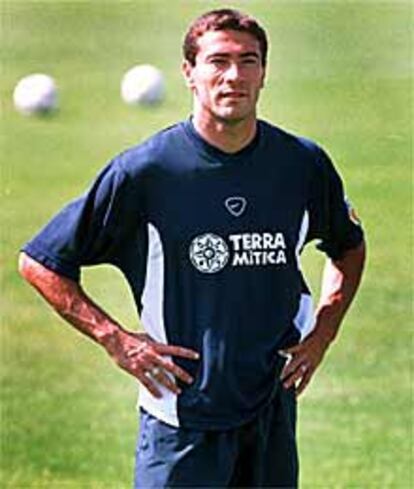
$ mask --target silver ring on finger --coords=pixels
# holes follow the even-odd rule
[[[306,373],[308,371],[309,367],[307,364],[302,364],[300,367],[300,371],[301,369],[302,373]]]
[[[161,368],[157,367],[153,367],[150,371],[150,373],[153,377],[157,377],[161,372]]]
[[[161,370],[161,368],[157,367],[153,367],[152,369],[145,371],[144,375],[148,378],[150,379],[155,378],[160,374]]]

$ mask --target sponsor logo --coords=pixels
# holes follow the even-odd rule
[[[247,202],[245,198],[240,196],[234,196],[226,199],[224,204],[226,208],[233,216],[237,217],[241,216],[244,212],[246,208],[247,204]]]
[[[203,273],[215,273],[223,269],[227,263],[229,258],[229,250],[225,241],[220,237],[211,233],[206,233],[193,239],[192,244],[191,242],[189,253],[192,264],[194,265],[196,269]]]
[[[282,266],[287,264],[286,245],[284,234],[280,232],[255,232],[251,233],[230,234],[225,240],[216,234],[208,233],[195,237],[191,243],[189,251],[190,260],[197,270],[204,273],[215,273],[221,271],[228,263],[230,267],[251,266]]]

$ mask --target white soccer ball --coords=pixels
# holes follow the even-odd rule
[[[52,111],[57,108],[57,87],[53,78],[45,74],[32,74],[20,79],[20,80],[15,87],[13,94],[13,100],[15,108],[20,112],[26,115],[40,114]]]
[[[121,96],[125,103],[130,105],[147,104],[155,104],[161,102],[165,93],[165,84],[164,77],[161,71],[152,65],[137,65],[127,71],[124,75],[121,82]]]

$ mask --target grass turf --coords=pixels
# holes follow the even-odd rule
[[[15,2],[1,2],[1,40],[2,78],[1,89],[2,196],[1,217],[2,303],[1,349],[2,379],[1,443],[2,487],[89,488],[130,487],[136,429],[134,410],[136,384],[113,366],[102,351],[71,330],[41,303],[15,273],[17,249],[67,200],[81,193],[100,167],[116,153],[178,119],[186,117],[192,104],[179,72],[181,39],[188,22],[197,14],[222,2],[158,1],[118,2]],[[260,115],[297,133],[314,138],[328,149],[345,179],[348,192],[364,222],[369,244],[369,262],[362,290],[343,327],[342,333],[301,402],[299,433],[303,488],[406,488],[412,483],[412,334],[410,330],[412,295],[411,205],[412,87],[411,69],[413,60],[410,19],[413,10],[409,2],[366,2],[249,1],[229,2],[258,16],[266,26],[272,41],[267,82],[260,106]],[[19,77],[38,70],[55,76],[60,90],[61,108],[55,116],[41,119],[24,118],[13,111],[10,94]],[[119,102],[119,83],[122,73],[133,64],[151,62],[166,73],[168,90],[166,102],[157,109],[132,109]],[[117,271],[100,266],[84,274],[85,287],[118,318],[133,329],[137,321],[129,292]],[[304,264],[316,293],[323,259],[311,249],[305,253]]]

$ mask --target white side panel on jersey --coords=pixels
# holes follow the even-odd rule
[[[298,241],[296,247],[296,255],[298,263],[298,267],[300,270],[300,254],[305,242],[309,228],[309,214],[307,210],[305,210],[302,220],[301,225],[299,232]]]
[[[294,323],[296,328],[300,333],[301,336],[300,341],[301,341],[313,330],[315,323],[313,302],[312,298],[310,294],[302,294],[301,297],[298,311],[294,319]]]
[[[150,223],[148,225],[148,248],[146,274],[145,284],[142,297],[142,301],[143,307],[141,315],[141,322],[147,334],[156,341],[162,343],[166,344],[167,340],[164,317],[164,253],[161,239],[158,231],[155,226]],[[177,412],[177,395],[167,389],[159,384],[157,386],[163,395],[160,399],[156,398],[143,386],[141,386],[139,398],[139,405],[151,414],[166,423],[178,427],[179,423]]]
[[[310,294],[306,293],[302,293],[301,296],[298,311],[294,319],[295,328],[300,332],[301,342],[313,329],[315,324],[313,300]],[[299,269],[301,268],[300,263],[300,254],[305,242],[309,227],[309,215],[307,210],[305,210],[299,232],[298,241],[296,247],[296,255]]]

